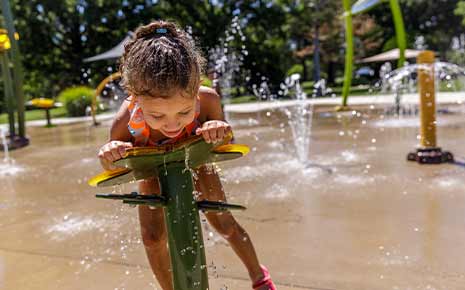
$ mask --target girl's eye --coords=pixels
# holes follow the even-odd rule
[[[162,119],[163,117],[164,116],[159,116],[153,115],[151,116],[155,119]]]
[[[179,112],[180,115],[188,115],[190,113],[190,109],[189,111],[183,112]]]

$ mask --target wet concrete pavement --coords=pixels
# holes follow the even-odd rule
[[[234,213],[237,219],[249,233],[262,263],[268,267],[279,289],[371,290],[376,289],[464,289],[465,281],[465,218],[465,167],[458,164],[423,166],[405,161],[407,153],[415,149],[418,117],[399,118],[372,111],[338,114],[321,111],[314,112],[309,164],[303,166],[295,159],[291,136],[284,115],[278,111],[259,113],[230,115],[238,143],[248,144],[252,149],[249,156],[220,165],[229,202],[247,205],[247,211]],[[126,193],[136,188],[133,184],[113,188],[95,189],[86,184],[87,179],[101,171],[95,154],[106,139],[109,121],[96,128],[84,123],[47,128],[30,128],[28,132],[31,140],[30,147],[11,152],[14,164],[0,163],[0,289],[159,289],[149,267],[140,237],[136,209],[111,201],[94,199],[96,192]],[[225,241],[204,223],[204,235],[212,289],[251,289],[245,268]],[[463,115],[441,115],[439,119],[439,145],[455,154],[459,162],[465,154],[465,120]]]

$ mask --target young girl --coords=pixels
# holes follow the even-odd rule
[[[126,44],[121,63],[122,83],[130,96],[122,105],[112,125],[109,142],[102,147],[98,155],[104,169],[109,170],[116,169],[112,163],[122,157],[126,149],[135,146],[153,146],[175,142],[195,134],[202,135],[206,142],[215,142],[221,140],[231,129],[224,119],[219,96],[214,90],[200,86],[200,78],[204,60],[192,39],[172,22],[156,21],[137,29],[131,41]],[[139,215],[142,238],[151,267],[163,290],[173,290],[170,271],[170,263],[163,209],[159,208],[151,209],[147,206],[139,206]],[[276,289],[266,268],[260,264],[249,236],[229,212],[221,214],[206,213],[207,220],[228,242],[247,268],[254,289],[265,290],[272,290]],[[227,201],[218,174],[203,166],[197,169],[198,179],[195,183],[196,190],[201,192],[201,199],[216,201]],[[153,178],[139,182],[139,190],[141,194],[160,194],[158,179]]]

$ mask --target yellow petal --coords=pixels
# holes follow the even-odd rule
[[[239,144],[224,144],[226,145],[221,145],[213,149],[213,152],[218,153],[241,153],[243,156],[249,153],[250,149],[247,145]]]
[[[110,179],[127,173],[131,171],[131,169],[125,168],[120,168],[122,169],[118,169],[111,171],[105,171],[91,178],[88,182],[89,185],[94,187],[98,186],[98,184],[102,182]]]

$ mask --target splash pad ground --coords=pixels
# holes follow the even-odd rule
[[[314,113],[309,165],[302,165],[294,157],[285,115],[271,108],[258,112],[246,113],[231,112],[230,116],[237,142],[248,144],[252,150],[247,157],[221,165],[225,188],[229,202],[247,205],[247,211],[234,213],[236,218],[250,234],[262,263],[268,266],[279,289],[330,289],[337,290],[368,289],[461,289],[465,283],[465,243],[465,223],[462,217],[465,207],[465,172],[464,161],[465,122],[462,114],[439,115],[439,144],[455,154],[459,163],[428,166],[405,162],[406,154],[416,146],[418,130],[416,117],[399,118],[381,115],[377,110],[363,110],[353,114],[338,114],[317,106]],[[31,146],[10,153],[15,163],[0,163],[0,227],[2,234],[0,241],[0,289],[159,289],[151,273],[140,237],[136,210],[120,203],[95,199],[94,195],[102,190],[89,187],[86,179],[100,171],[96,155],[97,149],[107,138],[110,121],[106,120],[100,127],[90,127],[88,123],[79,123],[49,128],[33,127],[29,129]],[[226,242],[204,222],[205,243],[212,289],[251,289],[245,269]],[[134,183],[113,189],[113,193],[127,193],[136,188]]]

